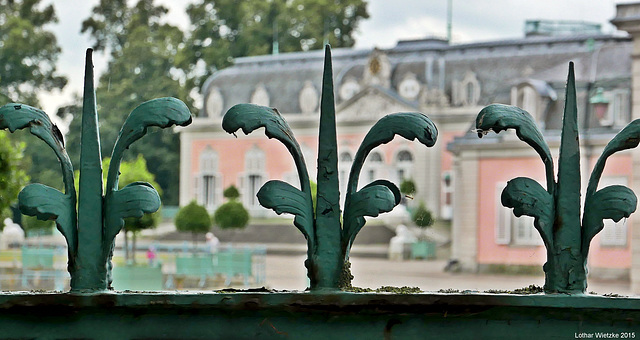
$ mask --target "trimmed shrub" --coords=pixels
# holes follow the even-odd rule
[[[435,222],[433,218],[432,214],[425,206],[423,202],[421,202],[414,212],[412,218],[414,222],[418,227],[423,228],[427,228],[431,226]]]
[[[175,216],[175,226],[180,231],[193,233],[195,239],[195,234],[208,232],[212,223],[211,218],[206,209],[195,201],[191,201],[188,205],[181,208]]]
[[[248,224],[249,218],[249,214],[242,204],[242,203],[233,200],[228,202],[221,205],[215,212],[213,218],[214,221],[217,226],[223,229],[244,228]]]
[[[401,183],[399,188],[401,193],[407,195],[411,195],[415,193],[416,191],[416,187],[414,181],[410,179],[404,179]]]
[[[237,188],[233,185],[231,185],[223,191],[223,196],[228,199],[230,200],[234,200],[238,198],[239,198],[240,194]]]

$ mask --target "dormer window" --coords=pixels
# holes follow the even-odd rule
[[[453,80],[452,87],[452,94],[454,105],[471,106],[477,106],[480,98],[480,93],[481,89],[480,84],[474,72],[467,72],[465,76],[462,80],[458,81]]]
[[[547,83],[545,81],[533,79],[528,79],[511,88],[511,105],[519,107],[531,114],[537,123],[544,128],[546,116],[544,118],[545,109],[550,101],[555,101],[557,97],[555,90]]]
[[[375,48],[370,56],[366,67],[364,71],[363,80],[364,84],[371,85],[381,86],[385,88],[390,88],[391,66],[390,60],[384,52]]]
[[[596,94],[590,98],[591,109],[601,126],[606,126],[621,127],[625,125],[629,122],[629,93],[628,89],[616,89],[609,91],[605,91],[601,88],[598,88]]]

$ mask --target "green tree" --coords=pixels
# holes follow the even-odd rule
[[[19,102],[34,106],[38,106],[37,92],[44,90],[61,89],[67,84],[67,79],[56,74],[56,62],[61,51],[54,34],[46,29],[47,25],[58,22],[52,5],[42,6],[39,0],[0,0],[0,66],[0,105],[10,102]]]
[[[24,143],[18,143],[12,142],[5,131],[0,131],[0,221],[13,216],[10,210],[10,206],[17,202],[17,197],[19,192],[28,182],[29,178],[24,169],[23,164],[24,159],[23,157]],[[0,229],[4,228],[4,223],[0,223]]]
[[[191,34],[181,50],[180,65],[189,76],[191,86],[199,87],[206,78],[216,70],[230,65],[235,57],[270,54],[276,41],[280,52],[290,52],[322,48],[323,42],[328,41],[333,47],[349,47],[354,45],[355,41],[353,36],[361,20],[369,17],[365,0],[266,0],[246,0],[242,1],[228,0],[202,0],[186,7],[191,24]],[[196,74],[197,65],[206,65],[205,74]]]
[[[214,216],[214,223],[218,226],[223,229],[238,229],[243,228],[247,225],[249,220],[249,216],[248,212],[244,207],[241,202],[232,200],[223,204],[215,211]]]
[[[17,102],[39,107],[39,102],[37,96],[38,92],[64,88],[67,82],[66,78],[57,74],[56,63],[61,51],[54,34],[47,29],[50,24],[58,22],[53,5],[43,6],[40,0],[0,0],[0,66],[0,106],[10,102]],[[40,143],[27,143],[24,149],[24,160],[23,165],[30,177],[35,181],[55,187],[60,187],[62,182],[60,174],[57,168],[59,163],[53,154],[48,152],[41,152]],[[23,133],[11,136],[12,141],[20,142],[25,140]]]
[[[139,218],[125,218],[125,259],[130,260],[135,264],[136,238],[138,232],[144,229],[155,228],[161,220],[161,209],[151,214],[146,214]],[[120,168],[121,174],[118,183],[119,190],[129,184],[137,181],[141,181],[149,183],[155,187],[159,194],[162,194],[162,191],[155,179],[154,175],[148,171],[146,161],[142,155],[138,155],[135,161],[122,162]],[[128,253],[128,233],[131,232],[133,254]],[[103,169],[109,169],[110,158],[103,159]],[[105,170],[103,173],[103,182],[106,183],[107,173]]]
[[[221,205],[215,212],[213,216],[213,220],[216,225],[223,229],[243,228],[248,224],[249,218],[249,214],[241,202],[237,201],[237,199],[240,195],[236,187],[232,185],[225,189],[223,193],[225,198],[229,199],[229,201]]]
[[[238,190],[234,185],[231,185],[223,191],[223,196],[228,199],[233,200],[237,200],[235,199],[239,198],[240,194]]]
[[[183,232],[191,232],[194,240],[194,249],[197,247],[197,234],[201,233],[205,233],[209,231],[212,224],[211,218],[206,209],[194,200],[189,203],[188,205],[181,208],[176,215],[174,222],[177,229]]]
[[[178,97],[190,106],[189,90],[183,86],[175,74],[174,60],[179,47],[183,42],[184,34],[179,28],[162,22],[168,10],[162,6],[155,6],[153,0],[140,0],[131,8],[125,0],[102,0],[93,9],[92,16],[83,22],[82,31],[89,34],[94,40],[94,45],[97,50],[111,50],[111,56],[106,72],[101,76],[97,90],[97,95],[100,99],[102,150],[104,156],[112,149],[126,115],[141,102],[162,96]],[[148,161],[149,171],[153,173],[164,193],[163,202],[168,205],[178,205],[179,153],[179,140],[177,135],[170,130],[162,130],[152,133],[132,146],[127,159],[135,158],[137,154],[143,154]],[[70,130],[69,139],[77,147],[80,138],[79,119],[75,119]]]
[[[406,195],[412,195],[416,193],[416,187],[414,181],[410,179],[404,179],[400,184],[400,192]]]
[[[435,222],[432,215],[432,212],[426,208],[425,203],[421,202],[414,212],[412,218],[415,224],[419,227],[425,229],[431,226]]]

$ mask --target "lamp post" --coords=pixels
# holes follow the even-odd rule
[[[589,103],[593,106],[593,110],[600,123],[604,125],[607,123],[612,123],[612,119],[607,119],[607,113],[609,104],[609,100],[605,97],[603,89],[604,88],[598,87],[596,91],[596,94],[589,99]]]

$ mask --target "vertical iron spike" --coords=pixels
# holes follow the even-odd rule
[[[577,105],[575,84],[574,65],[572,61],[569,65],[569,71],[566,88],[565,102],[558,170],[558,214],[570,214],[570,218],[562,218],[563,221],[575,221],[579,224],[580,216],[580,191],[581,187],[580,172],[580,160],[579,137],[577,117]]]
[[[93,49],[88,49],[86,53],[86,59],[82,119],[79,191],[78,204],[78,248],[77,261],[78,267],[82,268],[85,275],[77,279],[77,285],[71,289],[77,290],[94,289],[104,285],[103,289],[106,289],[106,266],[101,259],[102,249],[102,226],[103,222],[102,213],[102,169],[96,98],[94,84],[94,78],[92,58]]]
[[[319,135],[317,186],[316,224],[315,229],[317,244],[317,257],[313,260],[323,263],[317,266],[320,272],[318,276],[319,281],[316,288],[325,289],[337,288],[338,280],[342,265],[340,253],[340,236],[341,232],[340,221],[339,189],[336,122],[332,70],[331,52],[330,46],[326,44],[323,78]]]
[[[579,137],[577,117],[577,106],[574,67],[573,61],[569,65],[569,71],[566,88],[565,102],[558,170],[558,178],[556,208],[556,224],[554,228],[554,249],[557,272],[553,273],[554,276],[559,274],[564,278],[561,287],[552,287],[555,289],[567,291],[584,290],[584,287],[574,287],[574,284],[584,284],[584,273],[578,269],[583,266],[580,255],[582,229],[580,223],[580,199],[581,183]],[[567,268],[573,268],[576,279],[569,279],[569,275],[562,270]]]

